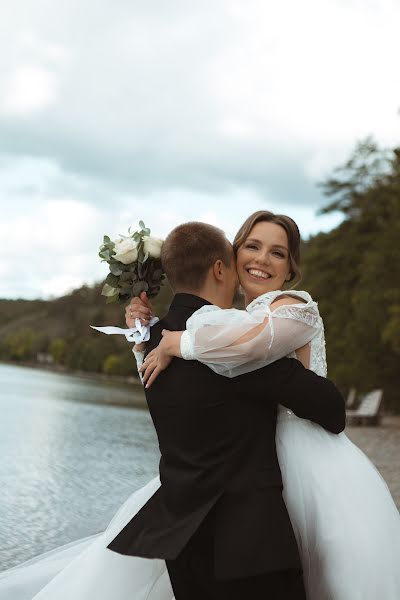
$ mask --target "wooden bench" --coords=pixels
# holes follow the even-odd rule
[[[359,407],[355,410],[347,410],[346,415],[347,425],[379,425],[381,420],[381,414],[383,391],[381,388],[370,392],[362,399]]]

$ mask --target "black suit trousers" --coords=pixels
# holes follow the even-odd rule
[[[176,600],[306,600],[302,574],[300,570],[294,569],[265,573],[255,576],[245,578],[225,580],[216,580],[214,573],[214,510],[209,514],[183,550],[175,560],[167,560],[166,562],[172,586]]]

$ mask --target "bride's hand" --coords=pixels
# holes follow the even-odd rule
[[[143,325],[147,325],[154,314],[153,307],[146,293],[147,292],[142,292],[139,297],[135,297],[131,299],[130,303],[127,305],[125,310],[126,324],[129,328],[133,328],[135,326],[135,322],[136,318],[140,319]]]
[[[142,381],[146,388],[149,388],[161,372],[167,368],[174,357],[181,357],[180,348],[180,340],[182,335],[182,331],[174,332],[163,329],[162,334],[163,337],[158,346],[149,353],[139,371],[143,376]]]
[[[136,319],[140,319],[143,325],[148,325],[151,318],[153,317],[154,313],[153,307],[146,293],[147,292],[142,292],[139,297],[133,297],[125,309],[126,325],[130,328],[134,328]],[[143,352],[146,348],[146,343],[139,344],[135,344],[134,351]]]

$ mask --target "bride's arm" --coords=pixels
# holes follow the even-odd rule
[[[173,332],[164,330],[162,344],[165,354],[175,357],[183,358],[187,360],[193,359],[200,360],[200,355],[203,359],[206,352],[211,350],[212,340],[207,338],[202,340],[203,346],[197,346],[195,351],[196,334],[198,334],[197,326],[195,322],[190,335],[187,331],[179,331]],[[278,325],[278,337],[274,336],[283,347],[285,351],[285,355],[295,350],[298,358],[307,368],[309,361],[309,343],[306,343],[300,347],[291,348],[307,338],[311,339],[315,335],[315,331],[310,329],[306,332],[301,325],[287,326]],[[269,324],[269,317],[265,317],[259,325],[253,326],[251,323],[247,332],[230,344],[221,346],[221,352],[227,347],[240,346],[257,338]],[[286,297],[278,300],[269,306],[272,314],[278,307],[298,304],[298,301],[291,297]],[[262,359],[266,353],[265,347],[257,343],[251,348],[256,356],[259,349],[262,353]],[[277,349],[277,345],[269,344],[268,351],[270,359],[274,357],[274,353]],[[270,318],[280,317],[277,313]],[[302,309],[300,313],[300,317],[304,313]],[[235,336],[233,329],[230,333]],[[223,359],[225,354],[220,353]],[[271,334],[271,327],[268,332]],[[229,325],[228,320],[225,324]]]
[[[187,330],[183,332],[166,332],[159,347],[149,354],[141,372],[146,371],[145,380],[149,379],[149,384],[156,378],[149,375],[157,369],[158,374],[164,367],[162,362],[168,356],[181,356],[187,360],[198,360],[219,374],[232,377],[261,368],[291,353],[300,349],[298,358],[302,358],[303,365],[308,367],[309,349],[307,345],[322,326],[316,303],[310,298],[304,303],[297,297],[283,295],[270,306],[261,299],[247,311],[233,309],[223,310],[213,306],[204,307],[192,315],[187,324]]]

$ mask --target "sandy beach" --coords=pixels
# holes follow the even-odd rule
[[[346,427],[346,433],[349,438],[363,450],[377,467],[386,481],[391,491],[397,506],[400,511],[400,416],[384,416],[381,425],[377,427]]]

